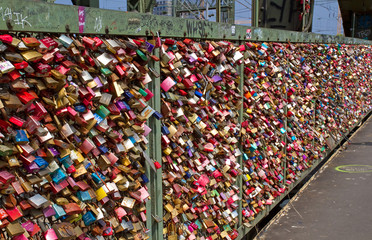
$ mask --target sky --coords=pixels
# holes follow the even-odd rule
[[[313,33],[335,35],[339,32],[339,33],[343,33],[342,23],[338,29],[338,4],[337,0],[315,0],[314,14],[313,21]],[[250,25],[251,19],[251,0],[236,0],[235,15],[235,19],[237,24]],[[126,5],[126,0],[100,0],[100,8],[107,9],[125,11],[127,10]],[[71,0],[56,0],[55,3],[60,4],[67,4],[71,5]],[[216,19],[212,16],[209,20],[212,21]]]

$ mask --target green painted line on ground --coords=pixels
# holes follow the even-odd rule
[[[351,165],[341,165],[336,167],[335,170],[340,172],[347,173],[365,173],[372,172],[372,166],[370,165],[363,165],[353,164]]]

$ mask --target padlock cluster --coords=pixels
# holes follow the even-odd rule
[[[371,88],[371,48],[366,46],[329,45],[319,44],[247,43],[237,45],[224,41],[213,41],[197,42],[187,39],[178,41],[167,39],[162,44],[161,57],[162,127],[163,173],[164,239],[235,239],[239,233],[235,227],[238,220],[238,205],[241,201],[243,221],[248,225],[267,207],[278,201],[278,197],[285,193],[293,183],[297,183],[303,175],[316,161],[320,161],[371,109],[371,96],[369,92]],[[243,111],[241,125],[238,120],[241,103]],[[243,181],[243,188],[239,189],[237,180],[240,176]],[[239,90],[239,81],[244,81],[243,92]],[[243,68],[244,79],[240,79],[240,68]],[[240,157],[243,161],[242,167],[239,163]],[[241,190],[242,198],[238,197]]]
[[[239,188],[237,184],[237,178],[241,171],[241,167],[238,162],[238,157],[242,155],[239,146],[240,125],[238,121],[238,112],[242,103],[242,97],[239,89],[240,73],[237,69],[243,56],[238,47],[231,43],[223,41],[216,42],[212,41],[198,42],[188,39],[181,41],[166,39],[162,45],[161,64],[162,115],[164,116],[162,123],[163,175],[164,222],[166,239],[194,239],[209,236],[213,239],[238,236],[237,231],[234,227],[238,220]]]
[[[311,44],[253,43],[247,43],[240,48],[244,51],[245,76],[244,93],[244,120],[242,124],[242,138],[244,167],[243,180],[243,214],[245,222],[253,221],[257,214],[273,203],[289,186],[299,180],[303,172],[325,156],[329,150],[342,140],[355,124],[371,110],[371,48],[366,46],[358,46]]]
[[[148,141],[146,137],[151,130],[147,123],[150,117],[161,119],[161,114],[153,110],[147,103],[154,95],[146,86],[151,80],[151,70],[147,65],[150,59],[157,59],[152,53],[154,45],[142,39],[93,37],[60,35],[56,36],[22,37],[5,34],[0,36],[0,83],[0,107],[2,115],[0,121],[0,190],[1,194],[0,213],[0,229],[4,230],[2,237],[19,240],[43,237],[48,240],[67,239],[106,239],[112,236],[128,239],[145,239],[149,238],[146,226],[146,201],[150,198],[146,183],[150,182],[145,172],[145,164],[154,164],[146,152]]]
[[[238,237],[239,213],[247,225],[298,181],[315,162],[321,160],[371,109],[371,48],[367,46],[244,42],[240,45],[226,41],[207,41],[163,39],[149,40],[137,38],[60,35],[31,37],[3,34],[0,39],[0,224],[2,237],[9,239],[147,239],[151,236],[146,226],[149,222],[147,215],[164,223],[164,239],[234,239]],[[163,196],[150,196],[163,204],[164,216],[154,216],[145,209],[151,191],[147,188],[151,174],[161,174]],[[160,93],[161,110],[154,111],[154,93],[146,86],[155,78],[160,78],[160,86],[155,86]],[[151,128],[157,120],[161,120],[161,143],[153,142],[157,135]],[[148,150],[150,144],[162,150],[162,159],[152,160],[154,149]],[[158,46],[160,54],[156,57],[153,50]]]

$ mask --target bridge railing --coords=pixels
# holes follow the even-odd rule
[[[112,236],[139,239],[241,239],[263,218],[302,180],[369,114],[371,107],[371,42],[359,39],[259,28],[202,21],[35,2],[5,0],[0,5],[1,95],[1,144],[0,187],[5,199],[3,221],[6,236],[43,235],[29,230],[28,225],[39,224],[44,232],[68,239],[84,235],[101,239]],[[16,205],[23,209],[23,213],[14,213]]]

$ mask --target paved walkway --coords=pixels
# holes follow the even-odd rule
[[[276,220],[271,222],[256,238],[258,240],[317,240],[321,239],[338,240],[372,240],[372,118],[370,118],[351,139],[351,142],[347,149],[340,152],[335,156],[315,175],[314,180],[304,187],[284,209]],[[335,169],[343,165],[368,165],[366,166],[347,166],[339,168],[340,172]]]

